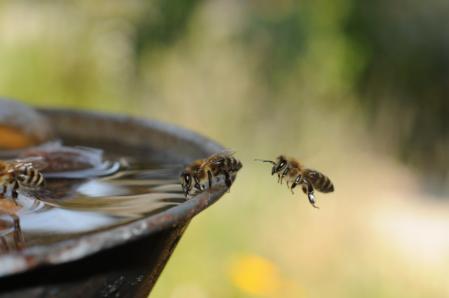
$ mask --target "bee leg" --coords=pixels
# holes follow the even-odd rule
[[[289,168],[288,166],[282,173],[280,178],[281,182],[282,185],[282,182],[283,178],[287,175],[290,169]]]
[[[202,189],[197,176],[194,176],[194,183],[195,181],[194,185],[194,189],[195,188],[199,191],[200,191],[204,190]]]
[[[316,200],[314,196],[313,192],[309,193],[308,194],[309,201],[312,206],[317,209],[319,209],[319,208],[316,204]]]
[[[209,171],[207,171],[208,178],[208,182],[209,190],[212,186],[212,173]]]
[[[307,187],[306,185],[302,185],[302,189],[303,193],[307,195],[308,194]],[[310,200],[309,201],[310,203]]]
[[[290,185],[289,186],[289,181],[287,181],[287,186],[291,191],[292,194],[294,194],[293,188],[294,189],[296,187],[296,183],[294,182]]]
[[[184,187],[183,185],[182,189],[183,187],[183,192],[186,199],[187,199],[187,198],[189,194],[190,190],[188,187]]]
[[[19,185],[17,181],[15,181],[13,185],[11,193],[13,201],[17,207],[18,205],[17,201],[18,197],[18,191],[17,191],[19,187]]]
[[[290,188],[290,189],[292,193],[293,195],[294,193],[293,189],[297,186],[297,183],[295,182],[293,182]]]
[[[228,193],[230,190],[230,188],[232,184],[232,181],[228,172],[224,172],[225,180],[225,184],[228,188]]]
[[[311,184],[307,183],[307,187],[306,190],[309,202],[313,207],[319,209],[319,208],[316,204],[316,200],[314,194],[314,190]],[[304,192],[304,187],[303,190]]]
[[[12,219],[13,217],[14,225],[14,230],[13,234],[14,240],[16,247],[16,249],[21,249],[23,245],[24,241],[23,233],[22,233],[20,225],[20,221],[18,217],[15,215],[11,215]]]
[[[298,175],[295,180],[292,184],[290,189],[291,189],[292,194],[294,194],[293,188],[294,189],[297,185],[301,184],[302,180],[302,176],[300,175]],[[304,193],[307,193],[304,190],[303,188]]]

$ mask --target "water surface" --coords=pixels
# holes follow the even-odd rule
[[[177,178],[183,165],[158,161],[142,154],[136,154],[136,149],[117,146],[100,146],[96,143],[96,148],[72,147],[63,146],[59,143],[51,143],[33,150],[22,151],[13,153],[7,152],[8,157],[21,158],[30,158],[30,156],[41,156],[47,165],[41,170],[46,178],[46,185],[40,189],[21,189],[16,207],[10,199],[1,199],[4,207],[0,206],[0,255],[13,251],[36,245],[50,244],[61,240],[74,238],[101,230],[108,229],[165,210],[185,201]],[[92,144],[81,144],[87,146]]]

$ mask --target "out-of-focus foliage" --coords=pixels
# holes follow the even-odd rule
[[[402,160],[410,162],[433,177],[431,181],[439,183],[447,183],[449,172],[449,55],[449,1],[432,1],[428,3],[405,0],[393,0],[395,1],[355,2],[348,23],[348,33],[366,56],[366,65],[356,82],[360,100],[365,103],[369,121],[374,121],[373,126],[381,128],[375,138],[382,138],[396,147]],[[432,183],[428,190],[436,186]]]
[[[186,33],[187,25],[195,9],[201,1],[193,0],[181,1],[183,0],[169,1],[157,0],[159,1],[150,1],[143,5],[141,14],[136,23],[136,32],[135,47],[138,54],[142,54],[155,48],[162,47],[169,47]]]
[[[353,0],[315,1],[270,0],[254,1],[221,0],[207,1],[89,1],[74,2],[20,1],[0,2],[0,94],[37,105],[82,108],[121,113],[173,122],[202,133],[237,151],[244,165],[230,193],[193,221],[155,289],[153,297],[449,297],[448,178],[448,127],[449,11],[447,1],[432,0],[425,2],[406,0],[361,2]],[[308,166],[321,170],[332,178],[336,186],[335,194],[317,195],[320,211],[313,210],[299,191],[294,197],[285,187],[277,185],[266,165],[252,162],[254,158],[273,158],[280,153],[296,156]]]

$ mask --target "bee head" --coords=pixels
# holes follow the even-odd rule
[[[193,178],[191,174],[187,171],[185,171],[181,173],[180,177],[182,189],[186,197],[189,193],[192,187],[192,182]]]
[[[274,164],[272,168],[272,175],[273,175],[282,171],[287,167],[287,160],[284,156],[280,155],[282,156],[278,156],[275,163]]]

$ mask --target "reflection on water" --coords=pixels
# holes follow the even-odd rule
[[[20,221],[19,217],[13,214],[0,214],[0,254],[8,252],[12,250],[21,250],[25,243],[23,234],[21,228]]]
[[[180,168],[151,163],[147,161],[136,161],[135,155],[132,159],[125,156],[104,155],[102,150],[80,147],[68,147],[53,143],[44,147],[39,147],[27,152],[20,152],[20,157],[39,156],[46,160],[47,167],[42,171],[46,179],[45,187],[38,190],[21,190],[16,204],[9,198],[0,199],[0,255],[29,246],[46,244],[75,237],[101,229],[105,229],[131,221],[143,216],[160,212],[185,201],[177,180]]]

